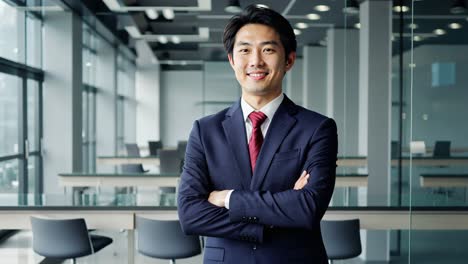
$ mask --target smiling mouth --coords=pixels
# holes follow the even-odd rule
[[[255,80],[260,80],[266,77],[269,73],[267,72],[257,72],[253,73],[247,73],[248,76]]]

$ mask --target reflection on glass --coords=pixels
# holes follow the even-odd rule
[[[36,81],[28,80],[27,85],[27,124],[28,128],[27,137],[29,145],[29,150],[30,152],[39,150],[39,114],[38,110],[39,98],[39,85]]]
[[[34,156],[29,156],[27,167],[28,175],[28,185],[27,189],[28,193],[34,194],[35,193],[35,189],[36,177],[38,177],[37,172],[38,161],[38,157]]]
[[[0,156],[10,155],[18,153],[18,106],[19,102],[18,98],[19,96],[18,92],[20,88],[21,80],[17,77],[1,73],[0,73],[0,144]]]
[[[18,14],[17,10],[8,4],[4,1],[0,1],[0,15],[1,19],[0,28],[0,57],[15,61],[19,59],[19,31],[18,33],[20,23],[18,23]]]
[[[18,184],[19,186],[18,177],[18,162],[15,158],[14,160],[11,160],[0,162],[0,194],[11,193],[17,193],[18,191]]]

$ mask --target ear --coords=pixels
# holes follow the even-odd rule
[[[293,66],[295,62],[296,58],[296,52],[290,52],[288,56],[287,55],[286,63],[286,67],[285,65],[286,69],[286,72],[290,70]]]
[[[234,65],[234,60],[232,54],[228,54],[228,58],[231,66],[234,70],[235,63]]]

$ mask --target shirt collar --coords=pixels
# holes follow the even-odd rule
[[[277,109],[278,109],[284,98],[284,94],[282,92],[280,95],[271,101],[260,109],[258,110],[265,114],[270,121],[273,117]],[[256,110],[243,99],[245,98],[241,98],[241,106],[243,114],[244,120],[244,121],[248,121],[248,117],[251,112],[255,111]]]

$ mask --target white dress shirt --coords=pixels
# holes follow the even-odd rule
[[[274,115],[277,110],[282,102],[284,98],[284,94],[282,92],[280,95],[258,110],[256,110],[243,99],[245,98],[241,98],[241,107],[243,114],[245,124],[247,139],[249,143],[252,132],[252,122],[248,117],[251,112],[258,111],[263,112],[267,117],[263,123],[262,122],[261,128],[262,134],[264,138],[267,133],[269,126]],[[229,202],[231,194],[235,190],[230,190],[225,198],[225,208],[229,209]]]

